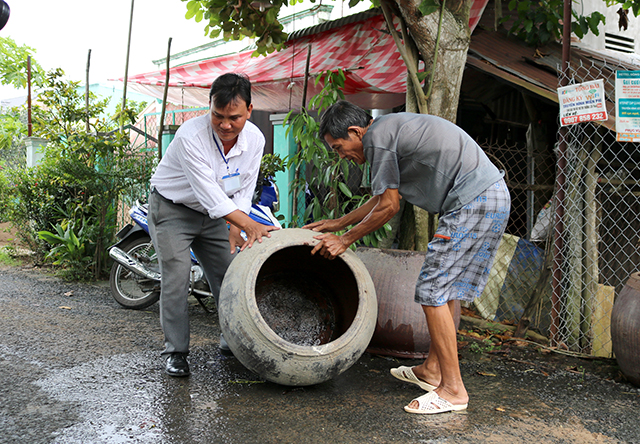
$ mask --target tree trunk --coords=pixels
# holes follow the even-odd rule
[[[459,94],[470,41],[469,20],[470,0],[449,0],[445,5],[442,20],[442,29],[438,32],[441,12],[436,12],[424,17],[418,9],[423,0],[397,0],[396,4],[412,38],[425,63],[425,71],[430,71],[435,66],[432,86],[429,88],[430,77],[427,78],[425,91],[431,91],[427,99],[428,114],[437,115],[455,123],[459,98]],[[435,229],[436,217],[415,206],[412,218],[403,217],[403,222],[416,225],[411,229],[407,227],[401,228],[400,245],[425,252]],[[417,94],[412,82],[408,79],[407,88],[406,111],[411,112],[419,112]],[[405,41],[405,48],[413,47]],[[406,238],[413,237],[413,243]],[[438,47],[437,58],[435,51]]]
[[[427,99],[429,114],[440,116],[455,123],[459,98],[459,94],[470,41],[469,18],[470,0],[450,0],[445,5],[436,64],[435,72],[431,94]],[[435,47],[438,35],[438,26],[441,12],[436,12],[426,16],[422,16],[418,9],[422,0],[397,0],[396,3],[411,35],[426,65],[426,71],[430,70],[433,64]]]

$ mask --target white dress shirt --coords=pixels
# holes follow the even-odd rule
[[[207,214],[214,219],[223,217],[238,209],[248,214],[250,209],[265,143],[265,139],[261,131],[252,122],[248,121],[239,135],[236,143],[225,157],[228,165],[223,157],[224,150],[221,140],[214,134],[209,113],[189,120],[180,126],[151,179],[151,188],[157,190],[161,195],[177,204],[182,204],[197,211]],[[229,197],[225,192],[221,179],[230,173],[239,172],[242,188]]]

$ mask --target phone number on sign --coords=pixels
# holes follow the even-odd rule
[[[581,122],[607,120],[606,113],[602,112],[593,113],[576,116],[564,117],[561,120],[562,125],[568,125],[577,123]]]

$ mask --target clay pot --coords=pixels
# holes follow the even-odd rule
[[[611,318],[611,332],[612,348],[621,371],[632,384],[640,387],[640,273],[633,273],[614,302]]]
[[[376,327],[367,351],[375,354],[406,358],[415,358],[424,359],[428,354],[430,343],[430,336],[422,306],[414,301],[415,287],[425,256],[424,252],[402,250],[367,248],[358,248],[356,253],[365,265],[370,274],[374,284],[378,302],[378,314]],[[457,302],[454,320],[457,329],[460,321],[460,306]]]
[[[331,261],[309,253],[317,241],[312,237],[319,233],[300,229],[286,229],[271,232],[271,238],[266,238],[239,254],[230,265],[222,283],[218,307],[221,330],[232,352],[243,365],[269,381],[290,386],[303,386],[321,383],[338,375],[353,365],[365,351],[375,329],[377,306],[374,286],[365,266],[351,250]]]

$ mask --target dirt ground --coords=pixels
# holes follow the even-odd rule
[[[206,313],[195,303],[190,306],[191,332],[191,378],[177,379],[164,375],[159,354],[162,346],[157,304],[142,311],[125,310],[113,301],[107,282],[83,284],[64,282],[42,269],[27,264],[0,269],[0,443],[143,443],[234,443],[434,443],[483,443],[498,444],[532,442],[549,443],[640,443],[640,389],[626,382],[613,359],[585,359],[561,354],[533,343],[515,341],[504,335],[463,323],[459,331],[460,366],[471,399],[466,412],[431,416],[406,414],[402,407],[421,392],[414,386],[399,382],[389,375],[389,369],[401,365],[417,365],[419,360],[393,358],[366,353],[349,370],[330,381],[310,387],[286,387],[268,382],[244,368],[235,358],[222,355],[218,349],[219,326],[216,314]]]
[[[14,235],[13,231],[8,231],[6,230],[10,230],[10,224],[8,223],[0,223],[0,247],[4,246],[8,244],[14,239]]]

